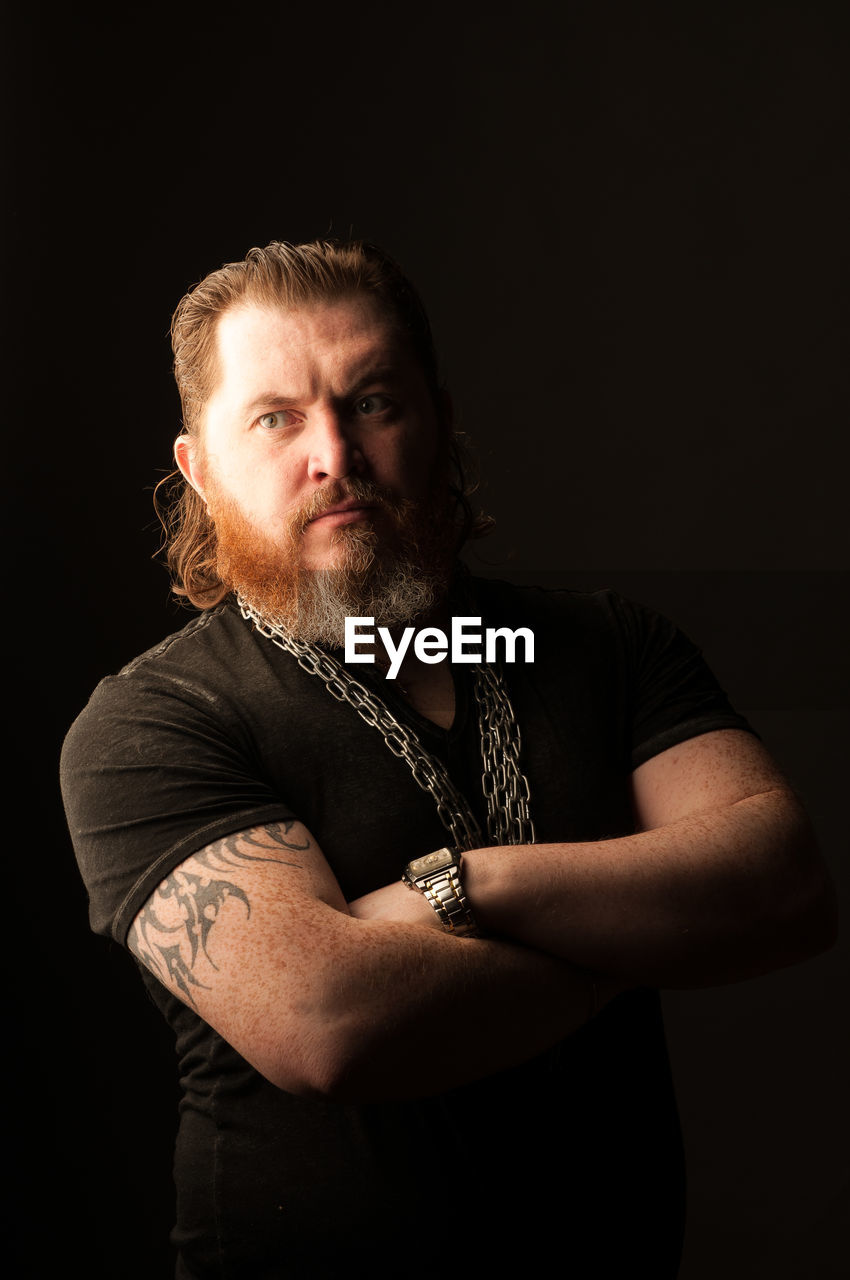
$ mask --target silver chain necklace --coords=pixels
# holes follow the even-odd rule
[[[253,623],[259,633],[296,658],[301,669],[322,679],[328,692],[338,701],[348,703],[367,724],[380,730],[390,751],[406,762],[416,783],[433,797],[440,818],[457,849],[463,851],[483,846],[481,830],[466,798],[455,787],[442,763],[425,750],[415,732],[400,723],[381,699],[353,677],[345,667],[317,646],[294,638],[286,630],[264,619],[239,596],[240,614]],[[513,708],[499,673],[490,666],[472,665],[475,698],[478,707],[481,751],[483,765],[482,786],[487,806],[487,832],[493,845],[534,843],[535,833],[529,809],[530,794],[527,779],[519,767],[520,733]]]

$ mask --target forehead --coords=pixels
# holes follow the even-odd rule
[[[356,297],[290,308],[263,304],[242,304],[224,313],[218,321],[216,339],[218,375],[215,393],[229,399],[258,391],[258,384],[292,395],[314,393],[321,387],[344,393],[352,379],[369,374],[370,368],[390,366],[402,372],[415,365],[410,346],[394,319],[370,298]]]

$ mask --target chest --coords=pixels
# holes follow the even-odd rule
[[[395,880],[408,860],[452,841],[439,809],[446,803],[429,762],[437,761],[453,787],[465,797],[488,845],[486,792],[504,785],[498,754],[483,749],[481,717],[469,668],[456,668],[448,680],[418,689],[416,700],[378,681],[364,686],[378,701],[337,698],[318,677],[298,672],[297,687],[267,689],[257,749],[269,785],[314,834],[349,899]],[[542,672],[515,674],[506,682],[518,731],[520,767],[528,782],[537,840],[588,841],[629,831],[628,774],[623,765],[622,725],[613,691],[561,673],[557,686]]]

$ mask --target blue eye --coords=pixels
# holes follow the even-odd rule
[[[290,424],[291,414],[285,410],[280,410],[263,414],[257,420],[259,425],[267,429],[272,430],[279,429]]]

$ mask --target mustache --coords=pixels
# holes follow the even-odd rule
[[[410,501],[397,499],[392,491],[373,482],[357,477],[349,477],[345,481],[335,480],[317,490],[312,496],[293,513],[290,520],[290,532],[296,536],[302,534],[309,523],[341,503],[350,500],[367,503],[385,512],[398,522],[413,505]]]

